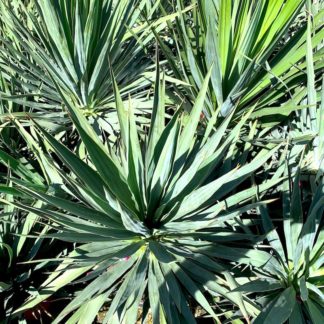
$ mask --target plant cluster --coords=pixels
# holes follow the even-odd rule
[[[296,0],[25,0],[0,1],[0,323],[202,323],[315,323],[324,323],[324,228],[324,88],[323,73],[324,1]]]

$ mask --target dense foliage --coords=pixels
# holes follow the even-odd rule
[[[286,0],[38,0],[0,0],[0,317],[0,323],[199,323],[206,320],[212,323],[324,323],[324,228],[324,88],[323,73],[324,1]]]

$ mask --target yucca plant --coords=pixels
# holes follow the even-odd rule
[[[63,249],[63,245],[59,246],[59,250],[57,250],[57,244],[54,240],[50,241],[45,241],[40,237],[36,237],[36,233],[46,233],[49,228],[41,225],[37,223],[38,217],[31,213],[26,213],[12,206],[1,204],[2,211],[0,215],[0,260],[1,264],[0,275],[0,323],[11,323],[14,310],[20,307],[28,296],[33,295],[41,283],[46,277],[44,274],[45,269],[54,269],[52,264],[51,268],[48,261],[33,263],[28,263],[36,258],[39,259],[45,256],[48,258],[51,254],[55,258]],[[46,316],[50,313],[44,314],[42,306],[38,306],[30,311],[30,319],[35,319]],[[10,191],[6,194],[2,194],[0,198],[8,202],[12,201],[12,193],[14,192]],[[33,206],[41,207],[41,202],[39,202]],[[27,238],[27,235],[33,235],[33,238]],[[55,255],[52,251],[59,251]],[[4,189],[0,187],[0,192]]]
[[[42,254],[48,257],[50,254],[54,257],[53,251],[57,250],[55,241],[45,241],[40,237],[35,236],[36,233],[46,233],[50,228],[39,223],[37,215],[27,212],[27,213],[7,204],[13,201],[13,195],[18,195],[17,199],[21,200],[21,195],[12,188],[7,187],[11,184],[10,178],[13,177],[18,181],[29,182],[29,185],[44,188],[46,181],[41,175],[39,171],[34,169],[32,165],[26,161],[23,157],[17,158],[9,155],[4,151],[0,149],[1,177],[0,192],[0,197],[1,201],[6,201],[6,204],[1,204],[0,225],[0,260],[1,264],[0,273],[0,323],[10,323],[12,319],[11,316],[14,310],[21,306],[25,299],[36,291],[37,287],[43,279],[42,272],[49,263],[47,261],[39,263],[28,263],[36,258],[40,259]],[[42,201],[35,202],[25,197],[23,201],[35,207],[41,207]],[[58,250],[57,254],[63,250],[63,244]],[[34,234],[32,238],[27,236]]]
[[[45,241],[38,235],[47,233],[52,230],[50,226],[41,222],[39,217],[31,212],[25,212],[7,204],[13,201],[13,194],[20,203],[40,208],[44,204],[40,201],[35,201],[11,188],[12,181],[26,183],[41,190],[46,190],[53,184],[61,184],[63,180],[57,170],[53,169],[47,157],[43,152],[35,139],[35,135],[32,130],[28,132],[18,120],[14,118],[14,112],[18,105],[7,101],[2,101],[0,107],[4,111],[8,112],[6,122],[1,125],[0,142],[0,200],[7,203],[1,204],[0,223],[0,257],[1,261],[0,278],[1,285],[0,298],[0,323],[12,323],[12,312],[22,305],[23,301],[29,296],[34,294],[40,284],[46,276],[43,272],[53,269],[53,264],[47,261],[41,262],[32,262],[35,258],[39,259],[45,256],[57,257],[67,252],[68,244],[58,244],[53,240]],[[29,310],[23,315],[32,320],[50,317],[49,305],[57,304],[56,300],[50,303],[37,305],[34,309]],[[3,89],[8,90],[7,83],[3,80]]]
[[[62,113],[62,101],[55,88],[53,78],[69,96],[75,105],[81,108],[85,115],[97,123],[109,133],[114,134],[114,126],[118,126],[109,66],[112,66],[123,97],[127,99],[129,94],[133,94],[134,101],[139,100],[138,108],[146,110],[141,98],[147,94],[142,90],[151,85],[149,74],[143,74],[152,62],[150,56],[145,54],[152,38],[153,34],[147,34],[139,42],[135,36],[145,30],[141,14],[146,2],[142,0],[122,1],[107,0],[91,1],[59,1],[51,0],[23,2],[19,0],[13,1],[2,0],[0,13],[2,29],[0,35],[0,67],[5,78],[16,86],[15,92],[9,95],[2,93],[2,98],[11,100],[25,107],[29,113],[34,113],[33,117],[52,123],[53,130],[57,129],[57,124],[63,125],[69,120]]]
[[[262,127],[277,125],[286,116],[296,109],[306,94],[306,47],[310,51],[314,48],[314,76],[319,80],[323,66],[323,50],[320,45],[324,36],[324,32],[322,28],[323,10],[314,13],[310,29],[312,36],[312,43],[307,45],[307,19],[308,11],[304,10],[305,0],[272,0],[250,1],[233,0],[187,1],[178,0],[161,2],[162,11],[169,12],[173,4],[174,12],[182,11],[174,22],[168,22],[169,32],[165,31],[167,42],[156,32],[156,36],[173,72],[174,76],[189,83],[192,87],[184,87],[180,94],[185,96],[189,103],[195,98],[201,86],[203,79],[210,67],[214,66],[207,98],[207,104],[204,112],[207,118],[211,118],[216,111],[225,117],[237,106],[235,115],[239,117],[253,102],[258,104],[251,118],[263,121]],[[191,10],[183,11],[189,3],[193,5]]]
[[[214,131],[210,124],[205,133],[196,134],[211,72],[206,78],[189,118],[184,118],[180,110],[167,122],[165,115],[164,100],[164,86],[158,72],[150,127],[145,137],[139,135],[131,102],[124,108],[116,83],[114,88],[118,115],[123,142],[114,150],[101,141],[82,113],[62,91],[58,88],[89,155],[86,160],[82,160],[40,126],[32,126],[40,136],[41,145],[52,163],[64,179],[63,184],[51,187],[47,192],[31,186],[26,182],[12,180],[20,193],[43,203],[41,208],[17,201],[6,202],[11,205],[49,220],[54,232],[40,237],[78,243],[75,248],[41,286],[37,295],[30,297],[23,306],[15,311],[16,316],[25,310],[38,304],[72,281],[87,284],[66,307],[54,322],[58,322],[70,315],[69,322],[73,323],[81,320],[90,324],[104,304],[109,306],[104,322],[135,323],[141,304],[143,320],[150,308],[154,323],[194,323],[195,319],[188,303],[197,303],[219,323],[217,313],[208,301],[208,296],[223,296],[239,308],[239,315],[248,319],[257,315],[259,310],[250,299],[229,292],[236,284],[230,273],[233,265],[247,262],[273,271],[281,266],[271,254],[253,248],[261,239],[248,231],[249,225],[239,220],[241,214],[266,202],[246,203],[253,197],[280,183],[281,178],[277,177],[251,187],[238,187],[264,164],[278,150],[278,146],[263,150],[245,165],[228,170],[228,163],[248,114],[228,133],[227,128],[232,116],[228,116],[220,127]]]
[[[300,169],[298,171],[291,186],[289,180],[285,181],[283,196],[283,218],[278,220],[272,211],[263,206],[260,207],[262,225],[265,232],[269,233],[267,239],[274,256],[284,269],[280,273],[259,268],[255,268],[255,279],[235,289],[236,292],[257,293],[256,302],[262,304],[262,311],[254,323],[298,323],[322,323],[324,319],[323,307],[324,303],[323,286],[323,243],[324,185],[323,178],[319,178],[317,183],[314,183],[315,191],[311,201],[303,198],[301,186],[304,182],[300,182]],[[280,220],[280,225],[277,230],[275,224]],[[284,236],[280,235],[283,229]]]

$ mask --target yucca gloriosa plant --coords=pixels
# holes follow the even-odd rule
[[[30,263],[32,260],[57,256],[64,250],[63,245],[58,246],[54,240],[50,241],[45,241],[40,237],[36,237],[36,233],[45,233],[50,228],[47,226],[43,226],[37,222],[37,217],[32,213],[25,213],[12,206],[4,205],[0,220],[0,260],[1,264],[0,275],[0,317],[1,323],[11,323],[12,319],[12,314],[17,308],[21,307],[26,298],[34,294],[45,279],[44,270],[54,270],[56,267],[50,267],[48,261]],[[27,312],[23,315],[30,313],[29,319],[36,319],[47,317],[45,308],[45,314],[40,304],[34,309]],[[12,201],[12,193],[10,190],[9,193],[1,195],[1,198],[8,202]],[[26,238],[30,234],[34,234],[34,238]],[[40,202],[34,205],[40,207]]]
[[[140,19],[146,1],[137,0],[127,1],[102,0],[96,1],[57,1],[53,0],[29,1],[26,5],[22,0],[15,1],[1,1],[1,23],[5,31],[4,35],[0,35],[0,65],[3,72],[3,77],[14,83],[17,88],[14,94],[2,93],[2,98],[10,97],[10,99],[28,108],[26,112],[33,113],[35,118],[52,125],[52,131],[61,131],[57,124],[61,125],[68,121],[61,108],[62,102],[56,90],[52,79],[54,78],[69,96],[75,105],[81,108],[85,115],[90,117],[110,134],[114,135],[115,129],[114,125],[118,124],[114,107],[112,81],[110,74],[110,65],[113,69],[123,97],[127,99],[129,94],[133,93],[134,102],[139,99],[138,109],[145,109],[145,104],[141,105],[144,94],[143,90],[152,84],[147,69],[152,62],[151,58],[145,54],[153,37],[149,33],[138,42],[138,38],[145,29],[145,20]],[[25,119],[26,115],[18,114]]]
[[[263,228],[268,234],[267,239],[274,255],[281,265],[282,269],[281,273],[265,271],[258,267],[255,272],[256,278],[234,290],[247,293],[263,292],[258,301],[263,305],[263,310],[253,323],[272,323],[273,319],[277,322],[283,323],[289,319],[289,323],[321,323],[323,319],[323,310],[324,296],[322,291],[323,287],[323,234],[322,220],[324,209],[324,199],[323,192],[324,188],[323,179],[314,182],[315,190],[311,201],[303,200],[301,187],[303,182],[300,181],[300,170],[298,170],[293,182],[285,181],[283,196],[283,214],[280,229],[284,231],[284,241],[280,237],[266,207],[260,206]],[[305,212],[305,203],[310,207]]]
[[[58,184],[63,182],[60,175],[51,164],[51,162],[43,152],[34,138],[34,134],[26,130],[19,121],[13,118],[5,123],[6,128],[1,133],[0,142],[1,146],[0,153],[0,183],[1,201],[6,201],[5,205],[1,203],[0,228],[1,267],[0,272],[1,283],[0,302],[0,321],[6,323],[12,323],[12,313],[21,306],[27,297],[36,293],[41,283],[45,280],[46,276],[44,272],[54,270],[56,265],[46,260],[39,262],[41,258],[58,257],[67,253],[69,246],[65,244],[59,244],[54,240],[45,240],[40,236],[51,231],[51,227],[47,224],[42,223],[37,215],[31,212],[26,212],[7,204],[14,201],[13,196],[15,200],[35,208],[39,208],[43,205],[41,201],[35,201],[16,192],[12,186],[11,178],[17,182],[28,183],[29,186],[44,190],[48,190],[52,184]],[[38,305],[34,309],[27,310],[24,314],[25,319],[34,320],[49,319],[52,315],[48,312],[49,308],[53,310],[59,302],[55,299]],[[6,109],[12,109],[10,102]],[[15,141],[15,145],[8,140]],[[36,258],[38,262],[33,262]],[[25,150],[26,146],[30,149]]]
[[[236,112],[237,118],[252,104],[257,102],[257,107],[251,117],[263,120],[264,127],[278,123],[286,116],[292,112],[305,96],[307,89],[301,85],[307,78],[306,70],[307,16],[312,15],[310,28],[312,35],[311,49],[315,49],[313,70],[320,81],[323,66],[321,42],[324,36],[324,32],[322,28],[323,10],[312,10],[310,5],[307,11],[300,12],[307,1],[301,0],[263,0],[259,1],[239,0],[225,0],[189,1],[178,0],[174,1],[165,1],[165,11],[161,3],[163,13],[172,10],[180,13],[174,22],[168,21],[169,32],[165,32],[169,39],[167,43],[156,33],[157,38],[175,76],[191,85],[182,91],[189,102],[197,95],[203,81],[204,76],[212,65],[214,66],[207,98],[207,104],[204,111],[207,118],[211,118],[213,112],[218,111],[224,116],[228,115],[234,106],[238,106]],[[185,11],[187,4],[192,3],[192,9]]]
[[[231,262],[247,263],[275,270],[280,265],[270,253],[253,248],[261,240],[244,229],[249,226],[237,221],[240,214],[264,202],[246,205],[246,202],[280,182],[281,178],[269,179],[267,182],[232,193],[245,180],[258,169],[278,150],[278,146],[263,150],[251,161],[245,165],[228,170],[226,158],[232,159],[226,155],[235,145],[247,115],[231,132],[223,142],[231,116],[227,117],[219,128],[210,136],[197,136],[195,130],[199,122],[209,81],[210,73],[206,79],[189,118],[183,119],[180,109],[166,124],[164,102],[164,85],[159,85],[159,74],[156,82],[155,99],[149,131],[144,138],[139,136],[131,103],[127,107],[123,106],[118,90],[115,86],[117,109],[123,141],[116,151],[108,148],[100,140],[79,109],[74,107],[68,97],[61,93],[72,119],[89,154],[90,161],[85,163],[41,127],[35,126],[42,138],[43,146],[49,146],[59,159],[73,174],[64,176],[64,183],[49,193],[33,188],[26,182],[19,181],[15,186],[18,191],[44,204],[41,209],[19,202],[8,202],[13,206],[42,217],[48,217],[55,232],[42,237],[80,243],[41,287],[38,295],[30,299],[16,314],[36,305],[70,282],[87,273],[80,281],[90,282],[66,307],[55,321],[59,321],[72,312],[76,311],[69,319],[72,323],[82,319],[90,323],[104,303],[109,301],[109,309],[104,322],[136,323],[139,305],[143,299],[143,317],[149,306],[155,323],[164,322],[196,322],[188,305],[188,299],[194,300],[219,322],[217,316],[203,292],[224,296],[238,306],[243,317],[255,316],[259,311],[252,301],[230,293],[230,287],[222,275],[230,281]],[[233,242],[240,242],[241,248],[237,247]]]
[[[45,233],[51,228],[47,225],[44,226],[38,222],[38,217],[32,213],[27,213],[7,204],[1,204],[2,212],[0,216],[0,260],[1,264],[0,273],[0,319],[1,323],[10,323],[12,314],[14,310],[21,306],[25,299],[36,292],[38,287],[45,278],[42,272],[45,268],[50,269],[48,261],[33,263],[28,263],[35,259],[51,256],[55,257],[66,248],[62,245],[57,249],[56,241],[52,240],[44,241],[41,237],[37,237],[36,233]],[[11,182],[9,179],[11,177],[24,182],[28,181],[30,185],[41,187],[45,186],[46,181],[41,175],[39,171],[34,169],[23,157],[15,158],[0,149],[0,161],[2,165],[1,172],[1,179],[5,177],[9,180],[4,184],[1,180],[0,188],[0,199],[9,202],[13,201],[13,195],[19,194],[11,188]],[[35,207],[41,207],[42,203],[39,201],[35,203],[29,199],[23,201]],[[7,174],[3,174],[3,166],[7,167]],[[38,313],[30,317],[37,319]],[[27,236],[34,234],[32,238]],[[40,308],[36,311],[40,312]]]

